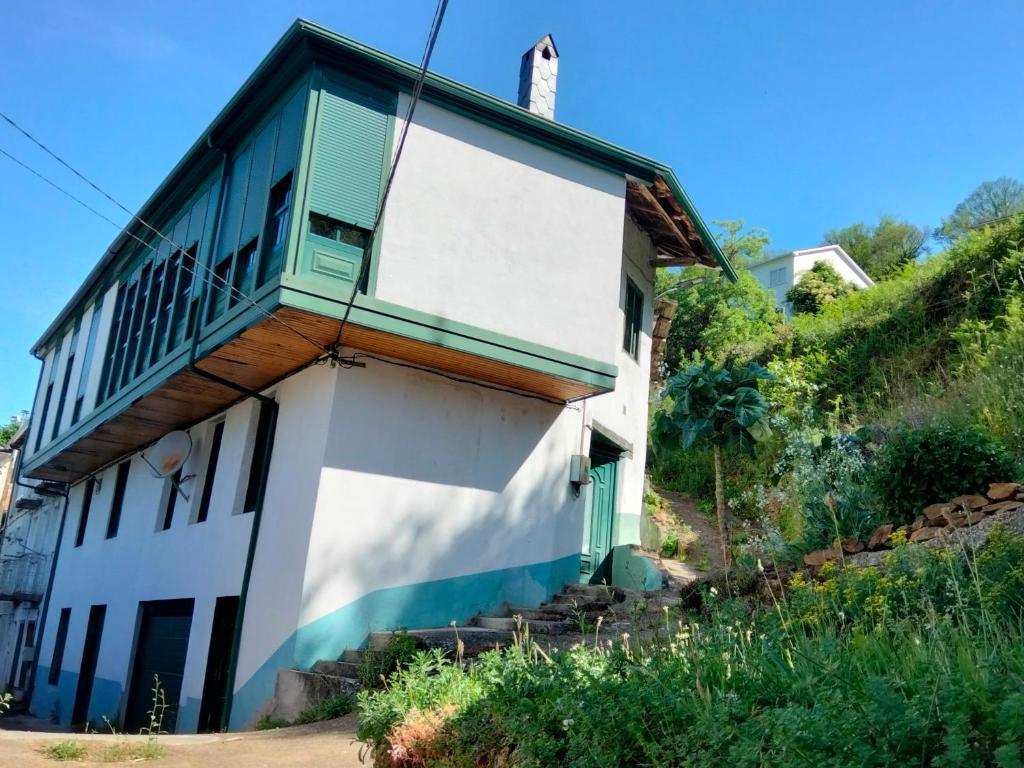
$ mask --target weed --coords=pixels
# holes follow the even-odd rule
[[[80,743],[73,740],[65,740],[42,747],[40,751],[44,756],[52,760],[59,761],[77,761],[84,760],[87,753],[86,748]]]
[[[264,715],[256,722],[255,729],[259,731],[272,730],[288,727],[292,725],[290,721],[279,718],[274,718],[268,715]]]
[[[294,724],[301,725],[338,718],[350,713],[355,707],[355,698],[349,694],[342,693],[325,699],[304,709],[297,717]]]
[[[409,662],[415,656],[417,648],[417,641],[404,630],[394,634],[389,640],[385,649],[381,651],[370,649],[366,650],[357,672],[358,680],[364,688],[371,688],[378,687],[386,680],[389,675]]]

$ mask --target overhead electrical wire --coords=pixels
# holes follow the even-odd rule
[[[320,350],[325,355],[316,361],[338,363],[347,368],[357,364],[358,359],[369,359],[388,364],[434,374],[456,382],[475,385],[496,391],[571,408],[566,401],[516,391],[466,378],[451,375],[426,367],[359,352],[346,359],[339,358],[337,350],[344,328],[347,323],[359,289],[365,278],[371,252],[384,214],[415,110],[421,96],[432,55],[449,0],[439,0],[406,112],[400,137],[379,203],[373,226],[368,236],[361,265],[341,319],[334,344],[330,347],[323,346],[263,307],[245,293],[197,259],[192,262],[209,276],[204,276],[180,262],[179,266],[198,280],[212,286],[219,282],[234,295],[246,301],[268,318],[277,322]],[[165,235],[111,195],[6,114],[0,110],[0,117],[56,161],[93,189],[130,216],[135,221],[183,254],[186,248]],[[0,153],[66,196],[86,210],[120,230],[146,248],[156,253],[157,249],[153,245],[122,226],[57,183],[0,147]]]
[[[161,232],[81,173],[65,160],[6,114],[0,111],[0,117],[63,166],[130,216],[132,221],[137,222],[167,243],[175,250],[185,252],[186,248]],[[260,305],[247,294],[216,273],[212,268],[196,259],[193,263],[198,267],[208,273],[212,279],[221,283],[229,292],[252,305],[268,318],[272,319],[314,346],[322,352],[329,352],[325,347]],[[150,243],[137,236],[56,183],[6,151],[0,150],[2,154],[35,175],[85,208],[155,253],[157,249]],[[182,259],[181,267],[198,278],[197,273],[185,266]],[[209,285],[215,285],[209,278],[205,281]]]
[[[337,348],[341,341],[342,333],[351,313],[357,293],[365,278],[372,250],[385,210],[398,166],[403,152],[410,125],[423,88],[433,51],[436,43],[447,6],[449,0],[439,0],[435,13],[419,68],[419,73],[411,93],[409,106],[406,112],[400,137],[384,188],[379,202],[373,226],[369,234],[359,270],[340,322],[331,354],[333,359],[337,359]]]

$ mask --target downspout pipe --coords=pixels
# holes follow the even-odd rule
[[[269,439],[264,443],[262,460],[263,474],[260,478],[242,579],[225,685],[225,696],[221,719],[222,729],[230,727],[230,720],[239,654],[248,594],[257,547],[267,482],[279,409],[276,400],[198,367],[196,358],[202,321],[208,300],[207,279],[199,282],[200,292],[196,315],[193,321],[193,333],[188,364],[189,370],[206,379],[255,399],[261,403],[262,407],[270,409]],[[207,136],[207,143],[210,148],[220,152],[222,156],[221,181],[215,215],[217,226],[211,247],[211,253],[215,251],[220,238],[221,217],[227,184],[227,153],[214,143],[212,136]]]
[[[259,481],[240,593],[230,653],[221,722],[224,729],[229,727],[244,618],[262,518],[265,495],[268,478],[279,409],[277,401],[272,398],[204,370],[192,362],[189,367],[194,373],[218,384],[235,390],[259,401],[264,408],[270,409],[268,433],[269,437],[264,444],[261,464],[263,471]]]

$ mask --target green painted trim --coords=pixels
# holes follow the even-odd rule
[[[235,139],[285,90],[291,86],[315,60],[331,64],[367,80],[409,91],[418,77],[418,66],[342,36],[313,22],[300,19],[293,23],[238,91],[139,210],[139,215],[146,220],[160,219],[176,199],[176,190],[187,187],[189,181],[212,171],[216,160],[207,142],[217,144]],[[735,273],[669,166],[559,123],[537,116],[511,103],[431,72],[424,82],[423,98],[527,141],[601,168],[651,184],[657,175],[663,176],[727,275],[735,280]],[[127,229],[119,235],[59,315],[36,343],[32,351],[34,355],[92,291],[128,238]]]
[[[359,294],[349,317],[352,323],[503,362],[572,381],[585,383],[604,391],[614,390],[617,366],[425,313]],[[281,304],[339,319],[344,315],[345,301],[311,293],[288,284],[287,275],[281,290]]]
[[[96,408],[70,430],[44,446],[25,463],[25,471],[30,472],[49,461],[55,456],[101,426],[134,402],[162,385],[174,375],[187,368],[191,354],[192,339],[186,339],[170,354],[126,388]],[[264,318],[264,314],[250,305],[239,305],[220,318],[215,326],[203,328],[197,346],[198,358],[208,354]],[[279,286],[273,281],[262,290],[257,299],[258,305],[270,313],[279,306]],[[297,337],[297,343],[307,343]]]
[[[252,727],[258,713],[273,694],[278,669],[310,669],[318,659],[337,659],[345,649],[364,647],[371,632],[404,628],[415,629],[447,626],[453,620],[461,626],[478,613],[494,613],[504,605],[537,606],[578,577],[580,556],[576,553],[553,560],[397,586],[382,587],[365,593],[348,603],[335,607],[330,613],[299,627],[286,638],[234,692],[234,705],[228,731]]]

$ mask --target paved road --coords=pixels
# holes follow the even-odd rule
[[[155,768],[320,768],[364,768],[370,764],[359,761],[359,744],[355,742],[356,721],[354,714],[333,721],[272,731],[190,736],[161,736],[158,741],[165,746],[167,755],[150,763]],[[73,739],[85,745],[97,742],[109,744],[120,740],[145,738],[120,736],[92,735],[86,736],[6,730],[0,730],[0,766],[15,766],[29,768],[54,768],[62,764],[46,758],[39,752],[42,747],[66,739]],[[75,766],[106,765],[110,763],[74,762]]]

